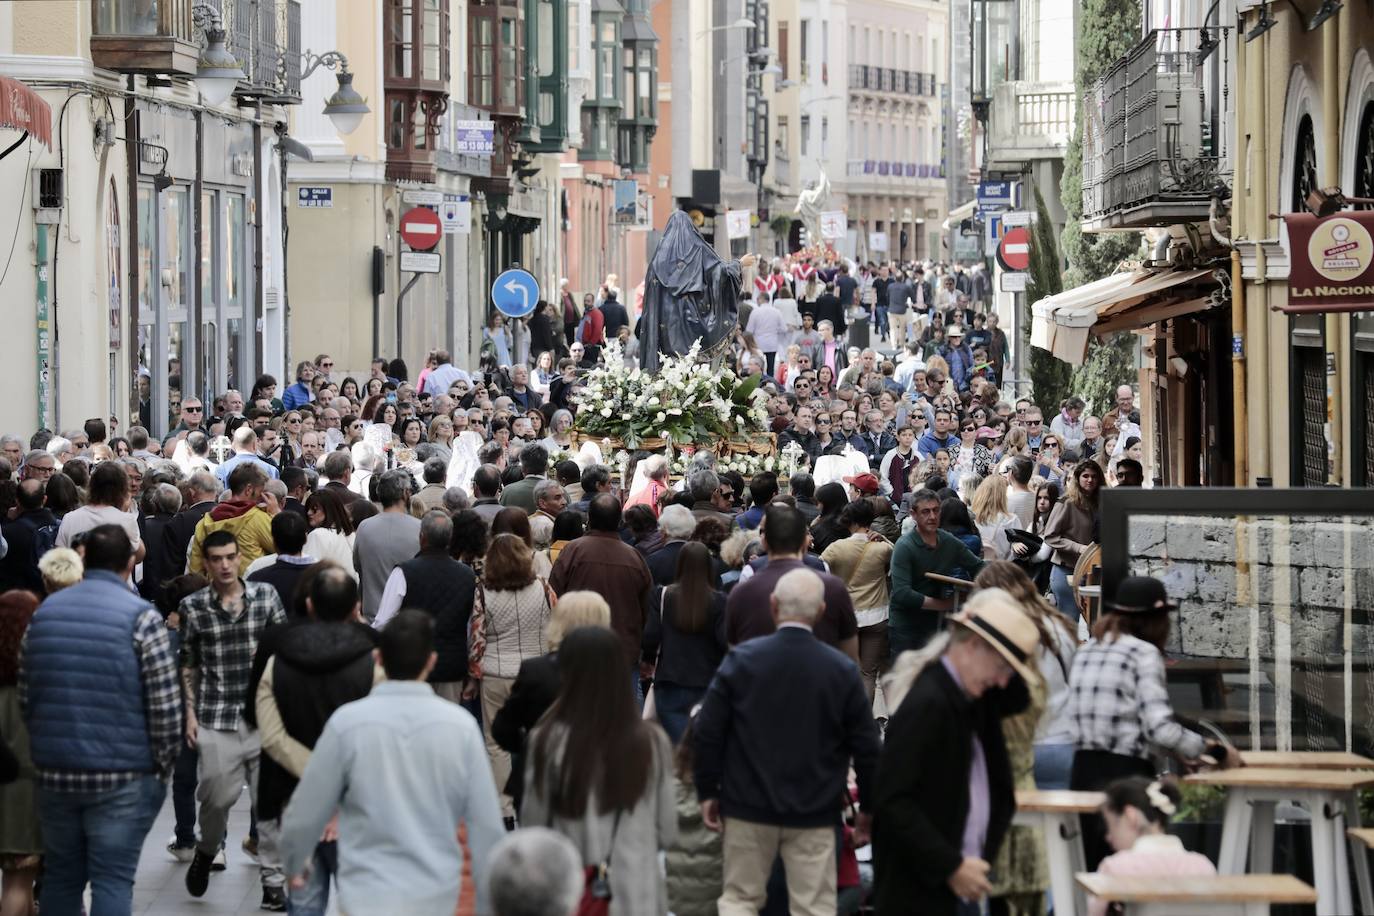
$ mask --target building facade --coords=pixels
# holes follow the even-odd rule
[[[281,176],[276,130],[300,101],[300,4],[294,0],[228,0],[212,6],[96,0],[85,4],[29,3],[0,5],[0,73],[36,92],[52,111],[50,148],[29,137],[0,162],[3,210],[13,216],[12,254],[0,277],[0,296],[9,306],[17,333],[1,344],[15,394],[0,406],[0,428],[17,431],[78,428],[89,417],[118,417],[120,432],[135,422],[165,435],[185,395],[210,399],[231,387],[247,392],[260,372],[280,372],[286,343]],[[197,80],[198,61],[214,31],[240,65],[239,79],[213,104],[211,83]]]

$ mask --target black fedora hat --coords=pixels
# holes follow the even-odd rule
[[[1162,582],[1156,578],[1145,576],[1131,576],[1123,580],[1117,588],[1113,600],[1104,603],[1108,611],[1119,613],[1145,613],[1174,611],[1178,609],[1178,603],[1170,599]]]

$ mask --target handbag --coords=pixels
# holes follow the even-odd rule
[[[655,684],[651,681],[648,689],[645,694],[641,717],[645,721],[658,721],[656,707]],[[660,590],[660,620],[664,612],[664,608],[666,600],[666,587]],[[655,669],[661,654],[661,645],[659,654],[655,659]]]
[[[609,880],[614,843],[621,814],[619,809],[615,816],[609,849],[605,858],[599,864],[586,867],[584,892],[575,911],[574,916],[608,916],[612,893]]]
[[[482,675],[482,662],[486,647],[486,627],[487,619],[484,587],[479,579],[476,586],[477,591],[474,609],[469,618],[468,625],[468,674],[471,679],[480,679]]]

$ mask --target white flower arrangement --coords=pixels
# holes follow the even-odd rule
[[[767,393],[759,388],[759,375],[742,381],[728,367],[713,368],[710,363],[701,360],[699,339],[687,354],[679,357],[665,356],[657,373],[624,367],[619,340],[606,344],[604,362],[589,372],[577,400],[576,428],[584,434],[604,438],[615,437],[631,448],[637,448],[644,439],[655,437],[681,444],[716,441],[723,437],[756,435],[767,431]]]

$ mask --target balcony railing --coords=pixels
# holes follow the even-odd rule
[[[938,94],[938,85],[935,78],[935,74],[897,69],[863,65],[849,65],[849,89],[854,90],[916,96],[934,96]]]
[[[194,77],[200,48],[192,25],[191,10],[194,0],[162,0],[157,4],[136,3],[131,0],[93,0],[92,11],[91,55],[95,66],[124,73],[170,74]]]
[[[999,167],[1007,167],[1033,160],[1062,158],[1074,129],[1075,95],[1072,83],[1049,83],[1022,81],[1006,81],[995,86],[989,120],[989,163]]]
[[[1217,77],[1198,65],[1196,29],[1153,30],[1083,96],[1083,203],[1085,228],[1096,229],[1167,226],[1206,218],[1213,188],[1230,172],[1229,154],[1220,125],[1229,91],[1225,67],[1216,69]],[[1228,29],[1220,29],[1221,46],[1225,48]]]
[[[247,75],[236,90],[239,95],[254,97],[280,104],[296,104],[300,102],[301,37],[299,0],[218,0],[230,51],[239,61]]]
[[[869,160],[850,160],[846,167],[846,176],[868,180],[881,181],[895,184],[897,180],[944,180],[944,168],[942,164],[867,159]]]

